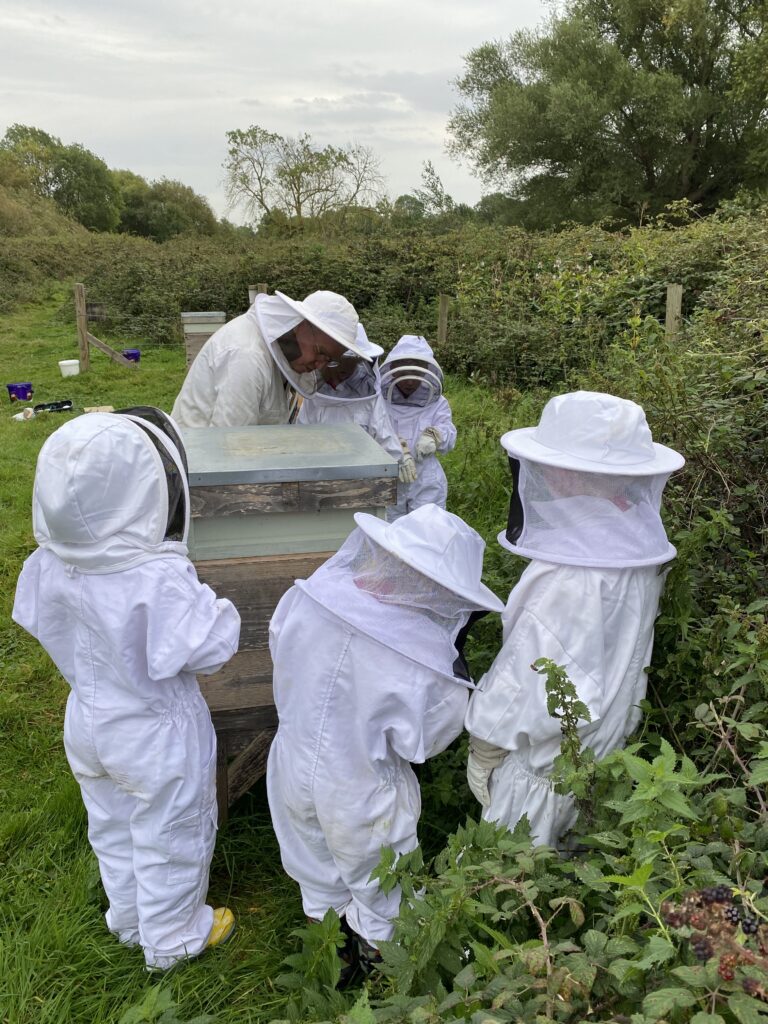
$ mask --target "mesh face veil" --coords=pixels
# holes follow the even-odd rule
[[[642,476],[596,473],[544,465],[530,460],[509,458],[513,481],[507,529],[499,538],[504,547],[525,556],[564,564],[620,568],[664,563],[674,557],[675,550],[668,541],[660,516],[661,496],[670,474],[664,473]]]
[[[434,403],[442,394],[443,384],[442,375],[436,365],[406,360],[384,363],[381,372],[381,387],[383,395],[388,402],[425,406]],[[415,382],[418,386],[417,390],[406,396],[398,390],[397,385],[402,382]]]
[[[187,506],[188,468],[184,446],[173,420],[161,410],[154,407],[138,406],[115,411],[118,414],[127,416],[143,430],[152,443],[162,462],[168,494],[168,515],[164,540],[171,541],[182,541],[185,535],[188,510]]]
[[[363,633],[402,655],[463,685],[472,685],[458,663],[456,641],[470,614],[477,611],[477,606],[411,567],[371,539],[360,529],[355,529],[337,552],[306,581],[297,581],[297,585],[325,608]]]
[[[464,619],[475,608],[467,601],[393,555],[361,532],[359,543],[351,549],[347,569],[356,587],[369,593],[381,603],[417,609],[434,620],[451,623]]]

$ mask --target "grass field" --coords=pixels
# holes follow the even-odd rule
[[[118,1023],[126,1008],[138,1004],[156,983],[145,974],[141,951],[122,948],[107,932],[103,920],[104,896],[86,837],[86,823],[78,788],[68,771],[61,740],[66,685],[36,643],[9,620],[15,583],[22,561],[34,547],[29,508],[36,456],[45,438],[65,420],[63,414],[44,414],[24,423],[10,419],[14,411],[4,394],[0,424],[0,458],[2,610],[0,625],[0,718],[3,740],[0,750],[0,1021],[4,1024]],[[234,940],[225,947],[173,972],[162,983],[174,1000],[179,1022],[207,1012],[218,1022],[256,1022],[280,1017],[286,996],[272,982],[284,957],[296,948],[290,930],[303,922],[297,888],[282,872],[262,783],[236,805],[220,833],[211,875],[210,902],[232,906],[240,924]],[[76,331],[53,314],[69,297],[63,289],[44,302],[0,321],[0,349],[5,383],[31,380],[35,386],[34,403],[71,398],[75,406],[153,404],[169,410],[185,373],[183,350],[143,346],[141,364],[134,369],[117,366],[95,351],[89,373],[62,379],[57,360],[77,357]],[[446,461],[451,487],[450,507],[479,529],[489,543],[486,580],[505,599],[515,568],[493,541],[506,516],[506,465],[497,441],[502,430],[535,422],[540,402],[514,394],[493,396],[479,386],[452,382],[448,392],[459,429],[459,447]],[[425,772],[424,835],[427,847],[436,849],[447,832],[476,807],[464,785],[460,761],[449,751],[443,757],[442,792],[447,771],[454,771],[451,800],[440,804],[434,767]],[[498,625],[487,623],[478,635],[473,652],[475,670],[481,670],[493,655]],[[104,338],[119,349],[128,346],[119,339]]]

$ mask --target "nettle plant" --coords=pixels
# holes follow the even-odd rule
[[[346,1022],[538,1022],[614,1021],[629,1024],[669,1021],[695,1024],[768,1023],[768,893],[762,885],[768,864],[768,821],[755,784],[768,773],[768,742],[761,738],[749,764],[707,773],[663,738],[650,735],[598,762],[580,744],[577,722],[589,715],[563,669],[544,659],[532,666],[543,675],[551,713],[560,719],[564,739],[552,783],[559,792],[572,792],[581,813],[575,829],[563,842],[568,853],[532,846],[526,821],[511,832],[487,822],[466,821],[429,865],[424,863],[420,849],[399,858],[385,850],[375,876],[385,889],[400,885],[404,897],[393,943],[383,943],[384,969],[351,1006],[354,995],[335,993],[335,967],[320,986],[304,975],[306,1003],[294,1003],[294,1019],[319,1019],[324,1015]],[[699,717],[703,746],[714,743],[728,725],[717,711]],[[294,969],[310,968],[313,952],[305,938],[304,954],[293,961]],[[316,940],[329,949],[327,922]],[[739,827],[724,837],[723,822]]]

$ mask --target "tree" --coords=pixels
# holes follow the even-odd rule
[[[225,163],[227,200],[230,207],[243,206],[247,215],[256,221],[275,212],[300,219],[321,217],[325,214],[375,202],[379,195],[382,182],[376,157],[367,147],[351,143],[342,148],[330,146],[317,149],[308,133],[295,138],[284,137],[254,125],[244,131],[236,130],[227,133],[229,148]]]
[[[553,224],[566,219],[587,221],[608,216],[634,222],[676,200],[686,199],[708,212],[743,187],[758,188],[768,183],[768,41],[766,0],[570,0],[562,17],[552,17],[541,31],[518,31],[505,42],[488,43],[470,52],[457,86],[465,100],[450,117],[451,153],[469,159],[486,182],[525,203],[539,224]]]
[[[431,161],[427,159],[422,166],[422,188],[412,190],[412,195],[420,205],[425,216],[436,216],[452,213],[456,207],[454,200],[445,190],[440,177]]]
[[[129,171],[118,171],[114,173],[119,186],[123,205],[118,230],[150,238],[161,243],[180,234],[213,235],[219,230],[216,218],[206,199],[196,194],[192,188],[174,180],[162,179],[149,183],[143,178]]]
[[[119,191],[108,167],[102,160],[79,144],[65,146],[59,139],[37,128],[15,124],[9,128],[0,144],[0,149],[7,152],[25,168],[32,191],[40,196],[52,199],[62,212],[92,230],[112,231],[118,224],[120,209]]]

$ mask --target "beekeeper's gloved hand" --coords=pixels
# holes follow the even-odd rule
[[[507,757],[508,751],[486,741],[470,735],[469,752],[467,767],[467,780],[471,791],[484,808],[490,806],[490,797],[488,787],[489,780],[492,772]]]
[[[442,432],[437,428],[432,426],[425,429],[421,434],[416,444],[415,451],[416,460],[421,460],[436,453],[437,447],[442,442]]]
[[[399,466],[398,474],[400,482],[405,483],[413,483],[417,478],[417,474],[415,462],[412,454],[407,443],[403,438],[399,438],[400,443],[403,454]]]

